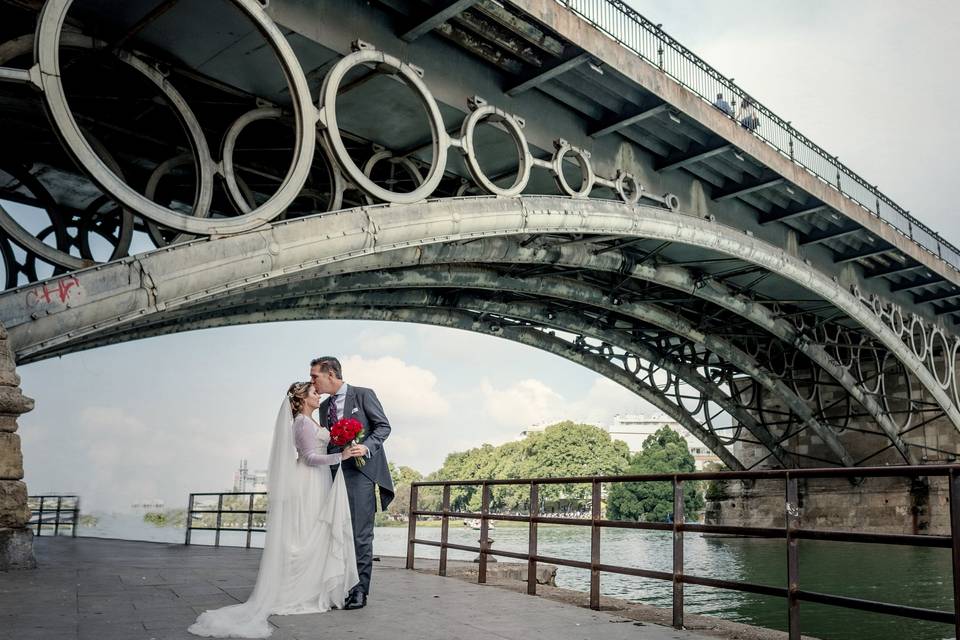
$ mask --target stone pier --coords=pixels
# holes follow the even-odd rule
[[[892,477],[888,478],[867,478],[855,483],[845,479],[801,479],[798,483],[801,526],[820,529],[836,529],[883,533],[950,535],[949,486],[943,477],[913,479]],[[945,416],[927,412],[935,404],[916,382],[901,373],[886,373],[877,401],[890,409],[890,418],[917,464],[944,464],[956,462],[954,451],[960,450],[960,433]],[[705,521],[711,524],[770,527],[784,527],[784,481],[731,481],[711,483],[707,491]],[[822,406],[834,408],[821,418],[854,461],[863,466],[905,465],[906,461],[889,442],[874,419],[859,409],[847,416],[842,388],[822,384],[817,391]],[[779,425],[771,429],[772,436],[783,441],[783,448],[796,453],[789,462],[800,467],[831,466],[818,461],[834,459],[831,450],[820,436],[811,429],[794,427],[791,436]],[[747,464],[758,462],[758,468],[775,466],[766,449],[751,443],[739,442],[733,445],[735,455]],[[769,397],[754,394],[753,414],[764,412],[781,420],[790,413],[786,406]],[[794,380],[814,379],[814,373],[791,371]],[[800,387],[806,394],[811,390]]]
[[[33,409],[34,401],[23,395],[19,387],[20,379],[16,372],[15,360],[9,345],[6,330],[0,325],[0,571],[35,568],[36,563],[33,551],[33,532],[25,526],[31,517],[27,502],[27,488],[22,480],[24,476],[20,437],[16,432],[18,428],[17,420],[20,415]]]
[[[816,529],[851,530],[863,532],[950,535],[948,488],[944,478],[936,477],[926,482],[900,478],[868,478],[856,484],[846,479],[800,479],[798,483],[801,527]],[[784,481],[763,480],[759,481],[728,481],[711,483],[707,493],[705,521],[711,524],[769,527],[784,527]]]

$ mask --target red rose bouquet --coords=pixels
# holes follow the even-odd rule
[[[359,421],[353,418],[342,418],[335,423],[330,429],[330,440],[332,444],[342,447],[359,444],[363,438],[362,425]],[[357,467],[361,467],[367,462],[364,457],[354,457]]]

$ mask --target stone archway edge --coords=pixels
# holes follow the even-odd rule
[[[191,304],[206,297],[299,271],[383,251],[475,238],[544,233],[581,233],[658,239],[708,249],[761,266],[832,302],[879,340],[914,375],[959,430],[960,413],[950,397],[910,349],[873,312],[831,278],[778,247],[733,228],[703,218],[647,206],[549,196],[520,196],[516,197],[449,198],[413,204],[362,207],[272,224],[234,236],[212,237],[162,249],[83,270],[0,294],[0,321],[8,327],[12,346],[18,355],[44,350],[115,324],[121,324],[155,311]]]

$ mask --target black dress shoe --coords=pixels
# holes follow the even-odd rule
[[[353,610],[365,607],[367,603],[367,596],[362,590],[358,589],[351,592],[344,604],[344,610]]]

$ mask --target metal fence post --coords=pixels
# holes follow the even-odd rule
[[[190,545],[192,528],[195,495],[191,493],[188,500],[188,507],[186,517],[186,524],[185,545]]]
[[[950,519],[950,529],[952,545],[952,569],[954,604],[954,615],[955,637],[960,638],[960,505],[958,501],[960,497],[960,478],[955,470],[951,470],[948,477],[949,487]]]
[[[62,502],[63,496],[57,496],[54,527],[54,536],[58,536],[59,534],[60,519],[61,515]]]
[[[591,528],[591,562],[590,591],[590,608],[596,610],[600,609],[600,574],[599,570],[600,558],[600,531],[599,522],[600,518],[601,484],[598,480],[594,479],[592,483]]]
[[[37,524],[37,536],[41,536],[42,534],[43,515],[44,497],[41,495],[40,500]]]
[[[529,509],[528,563],[527,572],[527,593],[530,595],[536,595],[537,591],[537,562],[536,557],[538,553],[537,524],[535,520],[539,515],[539,485],[535,482],[531,482],[530,488]]]
[[[596,609],[600,608],[600,509],[600,482],[594,480],[591,486],[590,525],[590,609]]]
[[[480,554],[479,558],[478,583],[482,584],[486,583],[487,563],[487,553],[489,549],[488,534],[489,524],[488,517],[490,502],[490,486],[485,482],[482,483],[481,506]]]
[[[416,533],[416,512],[418,509],[418,486],[412,483],[410,491],[410,499],[408,519],[408,541],[407,552],[406,569],[414,570],[414,557]]]
[[[684,511],[684,490],[683,481],[674,476],[673,483],[673,582],[673,626],[677,629],[683,629],[684,607],[684,600],[683,579],[684,565],[683,532],[682,526],[685,518]]]
[[[799,589],[799,542],[795,532],[799,515],[798,484],[797,478],[787,472],[786,479],[785,523],[787,547],[787,573],[788,583],[787,587],[788,609],[788,632],[790,640],[800,640],[800,603],[797,593]]]
[[[222,523],[223,501],[223,495],[222,493],[218,495],[218,502],[216,518],[215,545],[214,543],[214,547],[219,547],[220,538],[221,534]]]
[[[251,544],[253,517],[254,497],[254,493],[249,493],[248,508],[247,530],[246,541],[246,548],[250,548]]]
[[[77,537],[77,528],[79,524],[80,514],[79,501],[79,497],[76,497],[74,503],[73,514],[72,537]]]
[[[447,575],[448,540],[450,500],[451,490],[449,485],[444,485],[442,493],[442,504],[441,509],[442,513],[441,530],[441,543],[440,558],[438,574],[443,577]]]

